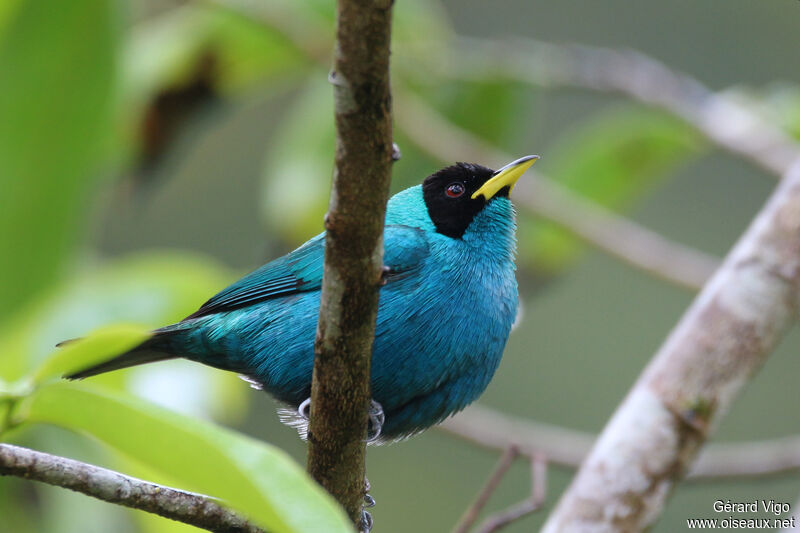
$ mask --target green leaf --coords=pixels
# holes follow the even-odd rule
[[[0,2],[0,33],[4,31],[6,23],[11,19],[13,14],[20,4],[21,0],[4,0]]]
[[[68,342],[65,346],[55,351],[33,374],[32,381],[35,386],[50,378],[57,377],[84,369],[112,358],[138,345],[150,336],[150,329],[128,324],[117,324],[102,328],[83,338]]]
[[[669,170],[695,156],[705,145],[697,133],[682,121],[661,112],[632,107],[623,107],[592,117],[561,137],[550,147],[539,165],[544,173],[578,194],[610,209],[620,210],[661,181]],[[582,248],[582,244],[567,232],[550,223],[521,216],[521,233],[528,236],[521,248],[521,260],[539,271],[555,272],[567,266]]]
[[[352,532],[347,518],[332,499],[283,451],[234,432],[167,411],[131,397],[112,394],[75,383],[58,383],[42,386],[17,413],[22,423],[48,423],[91,435],[120,452],[143,463],[149,468],[164,475],[165,483],[178,483],[181,488],[218,497],[248,516],[263,528],[276,532]]]
[[[456,81],[443,82],[437,85],[433,100],[433,107],[441,112],[455,124],[474,133],[498,146],[507,146],[518,142],[512,135],[517,135],[522,125],[519,120],[526,115],[520,111],[524,108],[531,105],[532,93],[529,89],[518,83],[499,79]],[[482,162],[487,165],[492,162]]]
[[[121,30],[116,12],[121,3],[111,0],[86,0],[78,2],[55,0],[27,0],[9,12],[0,36],[0,186],[4,205],[0,212],[0,273],[0,318],[57,278],[68,260],[86,222],[88,194],[93,190],[101,163],[107,161],[113,135],[112,121],[114,110],[117,44]]]
[[[129,322],[140,323],[154,328],[182,319],[234,278],[232,274],[206,258],[192,254],[173,252],[138,253],[100,265],[91,265],[69,282],[42,296],[0,326],[0,374],[6,381],[12,381],[30,373],[52,354],[55,343],[81,336],[94,329],[116,322]]]
[[[430,84],[432,79],[439,81],[438,70],[447,59],[455,34],[446,11],[440,2],[427,0],[406,0],[395,3],[392,28],[392,70],[399,73],[401,77],[418,79]]]
[[[333,119],[333,96],[331,86],[322,78],[313,78],[299,95],[287,113],[276,137],[270,145],[263,173],[264,181],[262,208],[268,223],[290,242],[302,242],[323,229],[323,216],[327,210],[334,157],[335,133]]]
[[[237,89],[278,76],[283,77],[308,68],[309,61],[276,30],[258,20],[222,6],[197,4],[188,4],[137,25],[126,48],[124,70],[127,100],[138,109],[154,94],[165,87],[181,83],[195,72],[199,63],[209,56],[213,56],[217,84],[219,89]]]

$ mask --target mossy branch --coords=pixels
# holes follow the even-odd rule
[[[370,393],[370,365],[383,263],[383,228],[391,175],[392,147],[391,99],[389,84],[389,56],[392,1],[338,0],[337,30],[333,70],[329,77],[334,87],[337,140],[332,192],[325,224],[327,232],[320,314],[315,345],[315,359],[311,398],[308,462],[308,472],[342,504],[355,523],[360,519],[364,490],[365,441]]]
[[[8,444],[0,444],[0,475],[10,475],[38,481],[72,490],[108,502],[152,513],[206,530],[223,533],[262,533],[260,529],[232,511],[224,507],[216,500],[210,497],[159,485],[124,475],[114,471],[78,461]]]

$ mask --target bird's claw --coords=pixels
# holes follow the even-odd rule
[[[376,502],[374,498],[370,495],[365,493],[364,498],[364,505],[362,505],[366,508],[370,508],[375,506]]]
[[[362,514],[360,526],[360,531],[363,533],[369,533],[373,526],[373,519],[370,513],[365,509],[375,506],[376,502],[372,496],[367,493],[372,489],[369,481],[365,476],[364,481],[364,495],[363,499],[364,503],[362,509]]]
[[[369,422],[366,442],[371,443],[377,441],[381,434],[383,425],[385,421],[385,415],[381,404],[374,400],[370,400],[369,417]]]
[[[373,524],[373,519],[370,513],[366,510],[362,510],[362,514],[359,526],[359,531],[362,533],[368,533],[372,530]]]
[[[370,443],[375,441],[380,437],[385,419],[384,411],[380,403],[370,399],[368,431],[366,442]],[[310,417],[310,408],[311,398],[307,398],[298,406],[297,411],[298,415],[303,419],[308,421]],[[370,489],[367,487],[367,491]]]
[[[373,442],[379,438],[385,418],[384,412],[381,404],[373,400],[370,400],[369,415],[369,421],[367,442]],[[362,533],[370,533],[373,526],[373,518],[366,508],[370,508],[376,505],[375,499],[368,492],[372,489],[369,481],[365,476],[364,481],[364,494],[363,499],[362,514],[359,525],[359,531]],[[309,421],[311,398],[307,398],[298,406],[297,411],[298,415],[304,419]]]
[[[297,409],[298,415],[307,421],[310,419],[310,408],[311,398],[309,397],[300,404]]]

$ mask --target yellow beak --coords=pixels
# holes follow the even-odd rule
[[[508,187],[510,192],[516,182],[524,173],[531,166],[539,159],[539,155],[529,155],[511,162],[495,172],[492,178],[485,182],[470,198],[475,199],[482,194],[487,201],[494,197],[503,188]]]

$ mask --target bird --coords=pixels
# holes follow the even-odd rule
[[[384,279],[379,291],[379,303],[371,363],[370,442],[395,442],[420,432],[465,408],[483,393],[498,367],[518,309],[518,289],[515,275],[516,231],[515,211],[509,196],[516,182],[539,157],[530,154],[495,170],[476,164],[460,162],[432,173],[420,184],[401,191],[389,199],[385,218],[384,241]],[[154,330],[143,343],[111,359],[65,376],[69,379],[82,379],[113,370],[180,357],[238,374],[288,407],[282,420],[305,431],[310,400],[315,336],[320,304],[325,242],[324,231],[289,253],[266,264],[221,291],[180,322]]]

